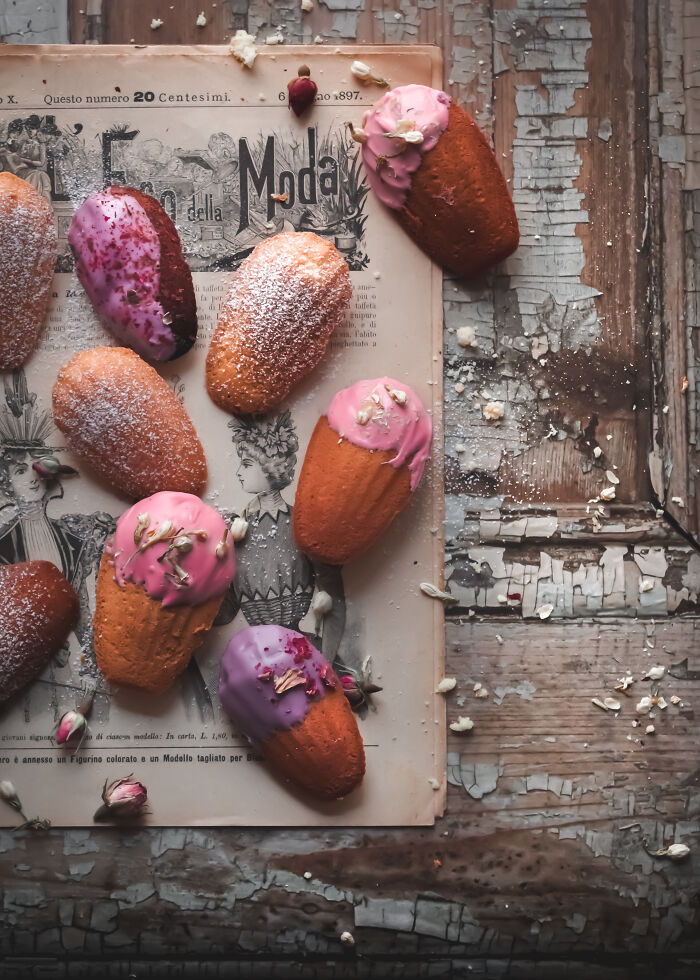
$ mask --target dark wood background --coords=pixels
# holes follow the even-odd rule
[[[448,615],[448,673],[459,681],[448,701],[448,721],[465,712],[476,721],[472,733],[448,739],[448,813],[434,828],[422,830],[82,830],[0,835],[2,899],[0,976],[397,977],[697,978],[699,968],[700,758],[694,710],[700,696],[700,405],[700,1],[680,0],[329,0],[302,14],[297,0],[221,0],[215,5],[204,0],[8,0],[0,6],[0,33],[6,42],[138,43],[225,43],[236,28],[246,28],[262,42],[279,27],[288,42],[438,42],[444,49],[446,87],[491,135],[516,199],[523,235],[518,257],[482,283],[445,282],[447,578],[459,604]],[[659,689],[682,700],[656,712],[654,736],[634,706],[652,687],[639,679],[656,662],[670,668]],[[627,670],[636,678],[618,716],[593,706]],[[505,418],[496,426],[484,424],[478,407],[485,389],[506,403]],[[620,480],[615,501],[596,514],[595,499],[613,466]],[[689,859],[677,864],[649,854],[674,840],[690,846]],[[455,344],[455,329],[475,325],[480,346],[466,353]],[[547,602],[555,609],[543,622],[535,611]],[[490,691],[486,699],[472,695],[477,680]],[[353,948],[339,943],[345,929],[355,936]],[[194,26],[201,9],[209,19],[205,29]]]

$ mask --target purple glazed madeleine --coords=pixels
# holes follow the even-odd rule
[[[327,660],[302,634],[279,626],[268,625],[245,628],[230,640],[222,659],[218,694],[224,709],[247,738],[262,748],[268,761],[280,774],[320,799],[337,799],[346,796],[361,782],[365,769],[364,751],[357,724],[338,679]]]

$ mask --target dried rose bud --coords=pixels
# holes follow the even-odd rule
[[[53,479],[59,475],[73,475],[78,472],[72,467],[61,464],[59,460],[52,456],[46,456],[34,461],[32,465],[33,470],[43,479],[49,480]]]
[[[80,712],[76,710],[69,710],[63,714],[59,722],[55,737],[56,744],[60,746],[65,744],[78,735],[81,742],[87,731],[87,722],[85,716]]]
[[[8,780],[2,780],[0,783],[0,799],[4,800],[11,807],[21,813],[22,811],[22,806],[13,783]]]
[[[249,529],[249,523],[242,517],[236,517],[232,522],[230,532],[234,542],[241,542],[246,536]]]
[[[289,106],[298,118],[313,104],[317,94],[317,85],[310,77],[310,70],[306,65],[302,65],[298,70],[298,77],[290,81],[288,85]]]
[[[97,820],[137,816],[143,812],[147,802],[147,790],[144,785],[134,779],[131,773],[129,776],[118,779],[111,783],[105,782],[102,793],[103,805],[96,812],[93,819]]]

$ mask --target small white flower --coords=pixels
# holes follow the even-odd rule
[[[449,727],[454,732],[461,733],[473,730],[474,725],[473,721],[469,717],[463,716],[459,716],[456,722],[452,722]]]
[[[407,117],[398,120],[393,131],[384,133],[387,138],[396,138],[401,139],[407,143],[418,145],[424,141],[424,136],[421,130],[415,128],[415,121]]]
[[[388,87],[389,83],[386,79],[377,76],[369,66],[358,60],[352,62],[350,69],[351,74],[363,83],[373,83],[382,87]]]
[[[651,698],[648,696],[643,696],[636,706],[636,710],[639,712],[651,710],[652,706]]]
[[[246,536],[249,529],[249,524],[243,517],[236,517],[232,522],[230,530],[231,536],[234,542],[241,542]]]

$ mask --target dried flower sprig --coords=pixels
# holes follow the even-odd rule
[[[32,462],[32,468],[42,480],[52,480],[62,475],[77,475],[78,471],[73,467],[63,464],[55,456],[46,456]]]
[[[361,668],[357,670],[344,665],[339,668],[339,677],[342,689],[353,711],[358,711],[366,706],[375,709],[372,699],[373,695],[382,691],[381,687],[372,682],[372,663],[371,656],[367,656],[363,662]]]

